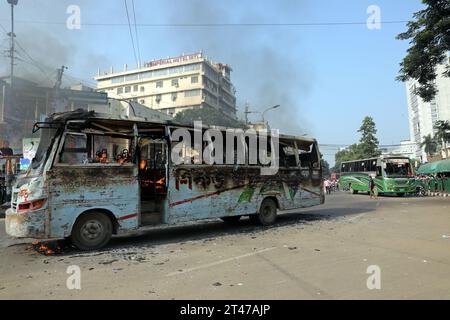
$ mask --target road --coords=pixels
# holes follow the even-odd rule
[[[366,195],[353,195],[338,193],[327,197],[325,205],[280,215],[277,224],[271,227],[256,227],[245,218],[236,226],[231,226],[217,220],[183,226],[156,229],[127,237],[116,237],[105,250],[87,253],[69,249],[61,255],[44,256],[29,249],[30,240],[14,240],[4,234],[4,220],[0,220],[0,299],[245,299],[450,299],[450,198],[408,198],[382,197],[373,201]],[[68,290],[67,285],[67,268],[72,265],[80,266],[81,273],[81,289]],[[367,286],[368,266],[380,267],[380,289],[369,290]]]

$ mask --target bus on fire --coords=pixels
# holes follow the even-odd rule
[[[80,110],[51,115],[45,122],[36,123],[34,130],[41,130],[41,137],[39,147],[29,169],[17,179],[13,187],[11,205],[6,214],[6,232],[13,237],[45,238],[67,238],[80,250],[91,250],[105,246],[113,234],[120,234],[162,224],[172,224],[203,219],[220,218],[225,221],[237,221],[243,216],[249,216],[251,220],[263,225],[274,224],[278,210],[294,209],[322,204],[324,200],[320,159],[317,141],[310,138],[281,135],[222,128],[188,127],[171,122],[152,122],[137,118],[121,118]],[[256,144],[258,151],[253,150]]]

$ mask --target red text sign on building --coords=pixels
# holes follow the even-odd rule
[[[191,60],[198,59],[202,57],[202,53],[194,53],[196,54],[185,55],[177,57],[165,59],[162,59],[145,63],[145,67],[152,67],[160,65],[170,64],[184,62]]]

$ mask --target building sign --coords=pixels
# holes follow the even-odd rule
[[[145,67],[152,67],[161,65],[177,63],[190,61],[191,60],[196,60],[202,58],[202,53],[194,53],[196,54],[185,55],[177,57],[165,59],[162,59],[145,63]]]

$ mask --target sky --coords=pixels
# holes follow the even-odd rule
[[[419,0],[277,0],[178,0],[164,1],[133,0],[137,27],[131,26],[135,48],[132,44],[124,0],[20,0],[15,10],[17,49],[17,74],[26,75],[43,84],[51,84],[60,65],[67,66],[66,81],[96,84],[92,78],[98,70],[107,71],[111,66],[120,71],[125,64],[136,66],[135,51],[139,50],[141,62],[201,51],[211,59],[229,64],[233,70],[231,77],[237,92],[238,113],[241,117],[246,101],[252,111],[261,111],[278,103],[282,107],[267,112],[265,119],[282,133],[313,136],[322,144],[349,144],[357,142],[360,137],[357,132],[364,116],[374,117],[381,144],[396,144],[409,138],[408,118],[405,85],[395,80],[402,59],[408,47],[408,42],[394,39],[397,34],[406,30],[405,21],[412,19],[412,14],[424,7]],[[4,0],[0,2],[0,75],[9,75],[9,62],[4,53],[9,45],[5,31],[10,31],[10,13],[8,4]],[[368,29],[366,22],[370,15],[366,11],[371,4],[380,7],[381,29]],[[75,4],[80,10],[80,29],[67,29],[66,22],[70,15],[66,9]],[[333,165],[335,148],[321,148],[325,159]],[[129,16],[133,24],[134,18],[132,0],[127,0]],[[259,121],[260,114],[250,114],[250,120]]]

